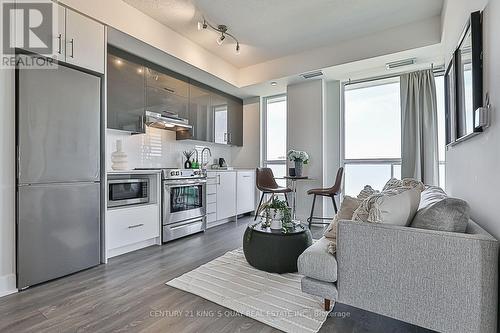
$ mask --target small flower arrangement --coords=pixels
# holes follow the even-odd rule
[[[309,155],[304,151],[290,150],[287,155],[289,160],[292,161],[297,162],[301,162],[304,164],[308,164],[309,159]]]

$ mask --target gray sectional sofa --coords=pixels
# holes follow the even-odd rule
[[[464,233],[430,230],[384,224],[378,224],[350,221],[340,221],[337,230],[337,256],[328,253],[329,240],[323,237],[304,252],[298,259],[299,272],[303,275],[302,290],[307,293],[387,316],[440,332],[496,332],[498,311],[498,278],[499,246],[498,241],[470,219]]]

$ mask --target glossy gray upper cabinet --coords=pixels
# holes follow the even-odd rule
[[[146,69],[146,110],[161,113],[166,112],[178,115],[179,117],[186,118],[188,117],[189,94],[189,84],[166,74],[150,69]]]
[[[214,141],[215,143],[239,146],[243,146],[243,108],[242,101],[238,99],[224,95],[212,93],[212,110],[214,117]]]
[[[213,142],[214,134],[214,120],[212,111],[211,94],[208,90],[202,88],[194,85],[189,85],[190,92],[188,116],[189,123],[194,127],[189,133],[182,132],[177,132],[177,139],[190,139],[209,142]]]
[[[228,116],[229,138],[229,144],[237,146],[243,146],[243,105],[241,100],[229,99],[228,104]]]
[[[214,142],[220,144],[230,144],[229,122],[228,121],[229,117],[228,113],[229,109],[229,103],[228,99],[224,96],[218,94],[212,93],[211,96],[212,107],[212,111],[214,119]]]
[[[119,57],[109,54],[107,62],[107,128],[125,131],[133,133],[145,133],[144,117],[145,107],[145,68],[142,66]]]

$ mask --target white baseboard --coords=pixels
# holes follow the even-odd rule
[[[16,285],[16,275],[14,274],[10,274],[8,275],[0,276],[0,297],[6,296],[17,292]]]
[[[130,252],[132,252],[146,247],[154,245],[161,245],[161,241],[159,237],[158,237],[125,246],[119,248],[113,249],[109,249],[107,252],[107,257],[108,259],[123,254]]]

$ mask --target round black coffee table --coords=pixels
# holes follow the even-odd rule
[[[300,224],[291,229],[288,229],[286,233],[282,231],[271,230],[270,228],[262,228],[260,221],[259,223],[251,224],[246,229],[243,240],[243,248],[245,257],[249,264],[257,269],[273,273],[288,273],[297,272],[297,259],[303,252],[307,248],[312,245],[312,235],[308,228]]]

